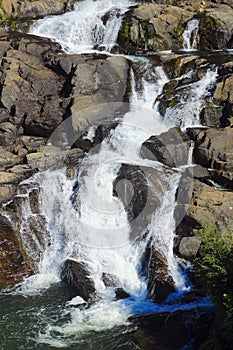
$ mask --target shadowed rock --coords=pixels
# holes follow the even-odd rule
[[[69,285],[76,293],[86,301],[93,298],[95,295],[95,289],[94,282],[91,278],[90,276],[90,272],[88,269],[87,265],[83,262],[79,262],[69,259],[62,264],[61,269],[61,280],[65,283]]]

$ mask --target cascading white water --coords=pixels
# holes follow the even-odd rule
[[[173,107],[167,108],[164,118],[169,125],[177,125],[183,128],[190,127],[196,125],[200,125],[200,115],[201,109],[204,103],[205,97],[209,95],[208,90],[212,87],[216,80],[217,76],[217,69],[210,70],[210,68],[205,75],[199,80],[191,85],[189,85],[185,91],[182,91],[182,95],[180,101]],[[186,88],[183,85],[181,88],[182,89]]]
[[[61,44],[61,45],[67,52],[74,53],[81,53],[99,49],[110,51],[115,44],[122,21],[122,15],[133,5],[133,1],[129,0],[85,0],[76,3],[74,11],[68,12],[60,16],[46,17],[34,23],[30,29],[30,33],[36,35],[50,38]]]
[[[153,134],[159,134],[167,129],[166,124],[161,123],[159,113],[152,110],[154,96],[161,93],[163,85],[168,80],[160,67],[151,71],[153,76],[153,83],[144,80],[143,85],[144,96],[140,95],[140,99],[136,98],[138,92],[132,91],[131,111],[126,114],[123,121],[112,133],[109,139],[104,141],[98,154],[87,156],[80,167],[78,180],[79,188],[77,200],[79,213],[74,209],[71,199],[74,183],[66,178],[65,173],[61,171],[47,172],[35,175],[35,181],[40,183],[40,202],[42,214],[47,218],[48,225],[47,229],[50,233],[49,242],[41,260],[39,269],[41,274],[53,274],[58,276],[58,270],[63,260],[70,257],[87,262],[89,266],[94,266],[93,275],[95,275],[96,285],[101,285],[100,279],[103,272],[114,273],[127,290],[135,292],[141,288],[141,282],[138,276],[137,265],[142,251],[137,257],[131,250],[131,243],[128,238],[129,226],[125,210],[120,200],[113,196],[113,182],[122,163],[134,164],[146,166],[147,162],[139,157],[141,144]],[[141,106],[146,102],[151,104],[150,109]],[[134,85],[134,77],[132,73],[132,85]],[[153,165],[148,160],[149,166]],[[135,105],[136,100],[139,104]]]
[[[191,19],[193,20],[189,21],[184,31],[182,36],[183,40],[183,49],[187,51],[196,50],[197,48],[197,37],[199,26],[199,20],[197,19]]]

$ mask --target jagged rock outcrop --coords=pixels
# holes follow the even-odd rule
[[[0,202],[4,203],[15,194],[17,185],[22,180],[30,176],[36,171],[62,166],[67,159],[66,155],[69,149],[74,143],[84,151],[88,151],[100,143],[103,139],[117,124],[113,118],[119,118],[124,106],[123,102],[127,100],[128,86],[128,72],[129,66],[126,58],[110,57],[103,55],[67,55],[62,52],[59,45],[46,39],[20,33],[8,32],[2,29],[0,30],[1,72],[0,82],[2,86],[0,94],[0,143],[2,158],[0,158],[1,184],[0,190],[1,196]],[[89,127],[96,122],[96,137],[91,142],[82,138],[87,132]],[[46,145],[49,137],[54,147]],[[108,118],[112,110],[110,120],[107,125],[104,120]],[[81,113],[81,109],[89,108],[87,113]],[[102,104],[103,108],[95,107]],[[62,122],[68,117],[67,123]],[[94,76],[96,83],[92,84]],[[73,113],[73,118],[68,118]]]
[[[11,286],[22,281],[26,277],[34,273],[33,272],[21,241],[8,219],[0,215],[0,288]]]

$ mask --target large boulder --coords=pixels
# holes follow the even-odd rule
[[[194,13],[183,8],[170,5],[150,3],[152,4],[144,4],[140,5],[131,11],[131,13],[126,16],[119,34],[118,40],[125,50],[145,50],[158,51],[172,49],[176,49],[182,46],[182,33],[184,29],[184,23],[188,22],[193,17]]]
[[[180,257],[186,260],[192,261],[197,255],[201,244],[201,239],[198,237],[180,237],[182,238],[176,241],[178,242],[175,242],[174,249],[175,253]]]
[[[95,297],[95,287],[94,282],[90,276],[90,272],[87,266],[84,262],[79,262],[74,260],[68,259],[62,264],[61,269],[61,279],[64,283],[68,284],[71,288],[73,290],[81,297],[86,301]]]
[[[13,285],[22,281],[26,277],[33,273],[30,263],[25,252],[24,247],[20,239],[7,218],[3,216],[0,216],[0,288],[5,288]]]
[[[142,144],[141,153],[142,158],[158,161],[162,163],[171,167],[178,167],[184,165],[188,163],[189,149],[191,144],[191,140],[186,134],[182,133],[179,127],[175,127],[164,133],[158,136],[152,136],[146,141]]]
[[[194,161],[199,164],[207,168],[211,168],[212,177],[215,181],[228,188],[233,188],[233,142],[232,144],[233,136],[233,128],[226,128],[222,129],[213,128],[205,130],[195,129],[190,129],[189,133],[195,142],[194,155]]]
[[[98,126],[106,120],[114,121],[115,117],[119,117],[119,111],[124,107],[122,102],[127,102],[128,98],[128,81],[129,65],[126,58],[122,57],[110,57],[104,56],[101,58],[80,60],[74,70],[71,82],[73,88],[71,92],[72,101],[73,101],[71,108],[72,120],[72,125],[77,134],[77,138],[85,133],[90,125],[94,125]]]
[[[215,8],[207,8],[207,11],[200,15],[200,19],[198,35],[199,39],[199,47],[204,50],[209,49],[219,49],[230,48],[232,44],[232,32],[233,28],[232,21],[233,9],[226,3],[217,5]]]
[[[185,177],[186,185],[183,178],[179,186],[182,190],[178,190],[177,199],[177,204],[174,215],[176,220],[177,234],[183,236],[195,235],[197,230],[207,225],[211,225],[219,227],[223,231],[225,230],[229,222],[233,220],[233,192],[214,187],[204,183],[196,179],[191,178],[189,182],[187,182],[188,177]]]
[[[165,177],[172,173],[168,170],[158,170],[151,167],[142,166],[126,164],[123,164],[119,170],[118,175],[114,183],[114,193],[122,202],[126,210],[131,227],[130,238],[133,240],[151,223],[153,215],[160,206],[161,202],[162,196],[169,187],[168,179]]]
[[[2,75],[1,82],[3,86],[1,97],[2,105],[13,114],[13,120],[18,127],[23,126],[24,131],[27,135],[42,136],[48,137],[62,121],[63,111],[60,106],[60,94],[63,84],[63,80],[50,70],[45,67],[38,58],[15,50],[9,50],[3,61],[3,65],[6,69],[5,74]]]

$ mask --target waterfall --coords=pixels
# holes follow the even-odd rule
[[[147,70],[150,74],[150,82],[145,75],[142,80],[142,91],[137,91],[133,71],[131,71],[132,89],[131,110],[125,115],[123,120],[107,139],[103,140],[99,154],[87,155],[80,166],[77,180],[72,181],[66,178],[65,171],[57,170],[52,172],[48,171],[34,175],[34,183],[39,183],[40,191],[40,206],[41,214],[46,218],[47,226],[46,247],[39,264],[39,276],[53,275],[52,281],[59,276],[59,268],[62,262],[68,258],[85,261],[92,269],[96,284],[102,288],[101,277],[103,272],[109,273],[113,271],[126,290],[136,294],[141,293],[142,287],[145,293],[145,286],[139,278],[137,268],[145,247],[141,247],[136,255],[135,246],[131,246],[129,238],[129,225],[126,213],[121,201],[113,195],[113,184],[122,163],[138,165],[139,166],[158,167],[159,171],[164,172],[161,166],[140,158],[140,152],[141,144],[151,136],[167,130],[168,126],[162,122],[158,111],[152,109],[154,97],[161,93],[167,79],[162,69],[158,68]],[[79,182],[79,190],[76,200],[79,211],[75,210],[71,200],[75,181]],[[30,205],[26,204],[23,225],[26,225],[27,219],[30,215]],[[171,207],[170,214],[172,216],[173,211]],[[175,184],[170,187],[176,188]],[[173,233],[173,226],[170,231]],[[32,178],[28,181],[33,182]]]
[[[161,67],[154,68],[148,66],[140,82],[141,89],[137,89],[138,82],[132,69],[131,76],[132,95],[130,112],[126,113],[122,121],[103,142],[97,154],[88,154],[80,166],[76,180],[66,179],[65,169],[39,173],[23,183],[38,184],[40,189],[39,201],[40,211],[46,222],[45,249],[41,255],[38,267],[39,273],[25,281],[21,286],[21,292],[25,295],[34,294],[59,279],[59,268],[64,260],[68,258],[86,263],[89,268],[100,301],[90,308],[82,310],[65,308],[64,314],[69,312],[70,320],[61,326],[56,326],[51,322],[45,332],[40,334],[39,342],[61,347],[66,345],[70,336],[93,330],[102,330],[126,323],[128,316],[134,312],[157,311],[158,307],[146,299],[147,291],[147,282],[140,274],[139,268],[141,260],[149,241],[167,257],[169,271],[179,289],[184,288],[184,282],[178,268],[178,264],[173,254],[173,244],[175,225],[173,214],[175,206],[175,194],[181,173],[172,171],[166,172],[160,163],[141,159],[140,154],[141,144],[152,135],[159,134],[169,128],[168,124],[161,119],[156,105],[154,110],[152,107],[155,97],[160,94],[167,79]],[[148,169],[155,169],[161,176],[161,183],[166,182],[166,188],[160,207],[155,211],[149,224],[135,239],[130,240],[130,227],[124,207],[121,200],[113,195],[113,182],[122,163],[132,164],[143,168],[145,175]],[[123,301],[114,301],[114,288],[104,286],[102,279],[103,273],[113,274],[119,282],[120,286],[132,296],[126,305]],[[76,209],[71,201],[74,186],[77,180],[79,187],[76,199]],[[25,213],[23,220],[23,226],[27,225],[27,219],[31,214],[28,203],[24,205]],[[147,236],[143,238],[145,231]]]
[[[130,75],[131,97],[129,110],[115,129],[104,139],[98,152],[88,152],[77,170],[76,178],[72,180],[67,178],[65,169],[41,172],[21,184],[25,187],[29,186],[28,192],[18,195],[22,197],[22,221],[20,231],[28,254],[33,251],[32,259],[37,266],[38,273],[26,280],[16,288],[16,293],[21,293],[25,296],[37,294],[59,280],[61,264],[67,259],[84,262],[90,272],[90,277],[94,282],[98,299],[91,307],[82,309],[71,307],[72,301],[60,307],[61,321],[58,325],[57,320],[49,320],[46,327],[40,332],[38,342],[48,344],[55,347],[63,347],[72,344],[72,337],[80,337],[83,333],[91,331],[101,331],[127,323],[128,316],[134,313],[172,310],[175,305],[166,305],[158,306],[147,299],[147,279],[141,275],[140,269],[143,256],[149,244],[153,244],[167,258],[168,270],[173,279],[178,290],[186,289],[185,282],[173,253],[173,243],[175,231],[175,223],[173,215],[176,203],[175,198],[179,181],[182,173],[182,169],[168,169],[158,162],[141,158],[140,153],[141,146],[151,135],[159,135],[175,125],[185,127],[199,123],[199,112],[209,88],[216,78],[216,71],[208,71],[205,76],[189,88],[179,104],[174,108],[168,108],[165,117],[161,118],[158,109],[159,101],[154,105],[157,96],[161,95],[164,85],[169,81],[161,67],[153,67],[147,59],[140,58],[141,65],[139,78],[131,67]],[[110,51],[115,44],[123,15],[133,3],[129,0],[87,0],[76,3],[75,10],[60,16],[47,17],[34,23],[30,30],[32,34],[48,37],[59,42],[68,53],[81,53],[96,49]],[[123,164],[136,166],[143,171],[148,187],[148,202],[152,195],[158,197],[159,204],[154,210],[147,226],[140,226],[143,213],[130,222],[124,204],[127,200],[126,196],[114,195],[114,183]],[[102,279],[103,273],[114,275],[119,285],[131,296],[126,300],[114,301],[115,292],[113,287],[106,287]],[[43,245],[38,240],[38,236],[32,231],[33,238],[29,241],[26,232],[30,230],[31,218],[43,218]],[[191,41],[198,24],[192,20],[183,35],[188,50],[192,45]],[[31,189],[39,189],[39,214],[33,213],[30,206],[30,193]],[[154,187],[150,177],[152,170],[154,179],[159,183],[160,191]],[[92,139],[96,131],[92,126],[86,138]],[[141,230],[137,235],[132,235],[131,229],[133,225]]]
[[[182,93],[180,100],[174,107],[169,107],[166,111],[164,118],[169,125],[177,125],[184,129],[191,126],[200,125],[200,114],[202,106],[204,105],[205,97],[209,95],[210,97],[210,90],[216,80],[217,76],[217,68],[208,69],[207,73],[199,80],[191,85],[183,86],[181,87]],[[178,89],[176,93],[179,93]]]
[[[93,50],[103,50],[110,51],[115,44],[122,21],[122,16],[134,3],[130,0],[88,0],[84,1],[76,2],[74,11],[68,12],[62,15],[44,18],[35,22],[31,27],[29,33],[36,35],[50,38],[61,44],[63,49],[70,53],[81,53]]]
[[[197,37],[199,26],[199,20],[197,19],[191,19],[193,20],[189,21],[184,31],[182,36],[183,40],[183,49],[187,51],[196,50],[197,48]]]

